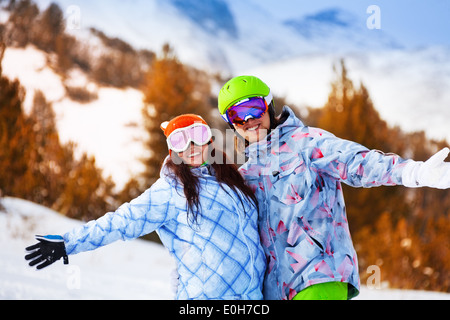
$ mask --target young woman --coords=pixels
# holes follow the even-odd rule
[[[264,299],[345,299],[355,297],[359,291],[359,279],[357,258],[349,231],[341,183],[356,187],[371,187],[383,185],[403,185],[409,187],[419,187],[450,188],[450,163],[444,161],[449,152],[448,148],[442,150],[425,163],[402,159],[396,155],[387,155],[375,150],[370,150],[359,144],[338,138],[323,130],[305,126],[288,107],[284,108],[280,117],[276,118],[270,88],[263,82],[254,76],[241,76],[232,79],[224,85],[219,94],[219,111],[236,133],[246,140],[248,161],[239,169],[256,193],[259,204],[259,224],[262,242],[268,261],[264,285]]]
[[[246,184],[234,165],[226,164],[224,153],[222,163],[208,163],[208,156],[220,152],[213,147],[211,129],[199,115],[185,114],[161,125],[166,136],[170,154],[163,165],[161,172],[161,178],[139,197],[121,206],[118,210],[60,236],[37,237],[39,243],[26,249],[30,252],[25,258],[31,261],[30,266],[38,265],[38,269],[48,266],[62,257],[68,263],[67,255],[93,250],[117,240],[128,240],[136,238],[156,230],[165,246],[175,258],[179,276],[177,299],[262,299],[262,284],[266,265],[264,252],[261,246],[257,226],[257,201],[252,191]]]

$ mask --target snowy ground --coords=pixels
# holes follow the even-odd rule
[[[174,268],[174,262],[165,248],[159,245],[141,240],[126,242],[117,242],[97,250],[69,257],[70,264],[66,266],[60,262],[40,271],[29,267],[24,259],[25,252],[24,248],[35,243],[34,234],[61,234],[81,224],[82,222],[69,219],[51,210],[27,201],[13,198],[3,198],[0,203],[6,210],[0,209],[0,300],[34,299],[131,299],[154,300],[169,300],[173,298],[170,287],[170,273]],[[450,300],[450,294],[431,292],[384,289],[380,290],[363,287],[358,299],[391,299],[395,300],[410,299],[441,299]]]
[[[0,211],[0,299],[169,299],[173,298],[170,288],[169,274],[174,268],[173,261],[165,248],[160,245],[142,240],[136,240],[129,242],[117,242],[92,252],[84,253],[69,257],[69,266],[63,265],[61,261],[47,268],[40,271],[30,268],[24,259],[25,252],[24,248],[37,242],[33,239],[35,234],[62,234],[81,224],[80,221],[68,219],[55,212],[27,201],[17,199],[7,198],[1,201],[7,212]]]

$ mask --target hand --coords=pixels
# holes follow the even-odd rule
[[[407,163],[402,172],[402,181],[404,186],[411,187],[429,187],[441,189],[445,189],[450,188],[450,162],[444,162],[450,152],[450,148],[444,148],[425,162],[417,161],[411,161]]]
[[[29,263],[30,267],[40,263],[37,267],[38,270],[42,269],[63,258],[64,264],[68,264],[68,257],[66,253],[63,237],[59,236],[53,236],[49,235],[47,236],[36,236],[36,238],[39,242],[37,244],[27,247],[26,250],[29,254],[25,256],[25,260],[33,260]]]

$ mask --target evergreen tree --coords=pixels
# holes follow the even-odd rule
[[[367,88],[361,83],[360,88],[355,88],[354,84],[348,76],[348,72],[343,59],[340,65],[340,71],[335,68],[336,76],[336,80],[331,84],[332,90],[328,97],[328,101],[322,110],[322,114],[317,124],[320,127],[329,128],[333,133],[342,138],[358,142],[366,146],[371,149],[375,149],[389,151],[404,152],[395,143],[399,140],[398,133],[390,129],[385,121],[380,118],[379,114],[374,107],[369,95]]]
[[[148,158],[143,160],[146,167],[144,175],[145,183],[146,188],[156,181],[159,177],[160,168],[163,160],[168,153],[166,139],[160,127],[161,123],[181,114],[188,113],[193,113],[201,115],[208,122],[210,110],[213,108],[210,103],[208,90],[200,90],[199,88],[209,87],[205,80],[194,76],[194,72],[180,62],[178,60],[169,45],[165,45],[163,49],[163,54],[161,58],[155,59],[147,75],[147,81],[144,91],[145,96],[144,100],[145,106],[143,110],[144,125],[149,135],[146,146],[150,154]]]
[[[56,3],[51,3],[47,9],[39,16],[36,22],[33,26],[33,43],[37,45],[37,47],[47,52],[55,52],[57,47],[56,43],[58,38],[64,34],[64,20],[63,13],[60,7]]]
[[[64,153],[64,147],[60,142],[56,126],[55,115],[51,104],[47,102],[43,93],[39,90],[35,92],[32,109],[29,118],[33,122],[34,142],[34,146],[31,152],[33,156],[29,165],[33,169],[33,173],[37,181],[38,191],[35,195],[33,200],[41,204],[52,207],[63,191],[63,188],[67,178],[67,172],[63,171]]]
[[[30,30],[34,24],[34,22],[37,17],[39,13],[39,9],[36,4],[29,0],[21,0],[17,2],[11,1],[8,7],[10,11],[10,15],[8,21],[8,26],[5,31],[5,41],[7,45],[13,45],[21,47],[25,46],[32,41],[32,33]]]
[[[55,115],[51,104],[47,102],[42,92],[36,91],[30,117],[34,121],[35,145],[32,151],[33,157],[29,167],[35,168],[33,176],[37,177],[39,192],[35,194],[34,201],[50,207],[72,218],[88,220],[100,217],[105,213],[114,209],[116,204],[113,200],[114,192],[113,193],[114,184],[110,178],[104,180],[101,170],[95,166],[95,157],[89,157],[84,153],[79,160],[74,158],[74,144],[61,145],[56,126]]]
[[[24,114],[22,105],[25,93],[18,80],[12,81],[2,75],[0,67],[0,173],[0,186],[1,194],[27,199],[50,207],[70,217],[88,220],[99,217],[117,207],[114,197],[112,178],[104,179],[101,170],[95,166],[95,157],[88,157],[85,153],[78,161],[74,156],[74,145],[70,143],[64,146],[60,143],[55,120],[55,116],[51,104],[47,102],[42,92],[36,92],[30,116]],[[0,45],[0,66],[5,46]]]
[[[12,81],[3,76],[1,66],[0,69],[0,173],[0,188],[4,191],[1,193],[10,195],[21,190],[21,184],[17,179],[18,176],[23,176],[27,170],[27,162],[28,148],[32,141],[29,137],[32,135],[32,130],[27,125],[27,121],[22,112],[22,103],[25,93],[18,80]],[[0,66],[6,46],[2,43],[0,46]]]
[[[114,198],[114,184],[111,178],[104,179],[102,175],[102,170],[96,167],[95,161],[95,157],[90,157],[85,154],[83,154],[80,160],[75,160],[68,149],[67,157],[68,165],[68,173],[62,194],[56,203],[58,211],[69,217],[87,221],[98,218],[110,211],[114,211],[118,205]]]

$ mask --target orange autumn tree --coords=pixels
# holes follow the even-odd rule
[[[43,93],[39,91],[35,92],[31,111],[28,116],[23,109],[23,102],[26,92],[18,80],[12,81],[2,74],[1,63],[6,46],[0,42],[0,191],[0,195],[18,197],[38,203],[54,209],[70,217],[88,220],[98,217],[109,211],[117,205],[112,198],[114,184],[110,178],[104,180],[101,169],[96,166],[94,157],[88,157],[85,153],[79,160],[74,157],[74,147],[73,143],[61,144],[56,127],[55,115],[51,103],[47,102]]]
[[[160,127],[161,123],[181,114],[186,113],[193,113],[201,115],[208,123],[210,110],[212,109],[210,95],[210,90],[206,78],[202,76],[200,72],[185,65],[180,62],[168,44],[163,47],[162,56],[154,60],[147,75],[146,85],[144,89],[144,100],[145,106],[142,111],[144,120],[144,124],[149,136],[146,142],[146,146],[149,151],[149,156],[143,160],[146,168],[144,175],[145,181],[144,188],[147,188],[158,179],[161,165],[163,160],[168,154],[166,139]]]

